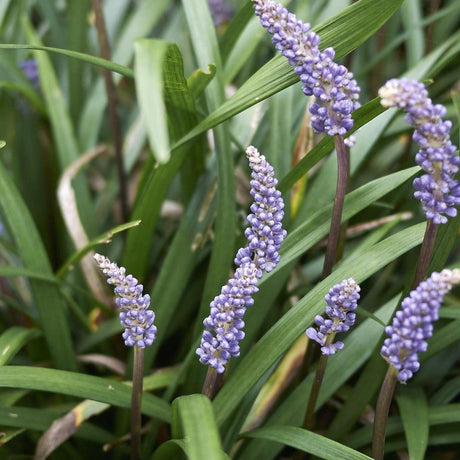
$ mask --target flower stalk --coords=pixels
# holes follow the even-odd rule
[[[424,211],[428,222],[417,266],[413,287],[418,285],[426,276],[435,242],[437,226],[448,222],[448,217],[455,217],[457,213],[456,207],[460,204],[460,185],[454,177],[459,168],[460,158],[456,153],[457,148],[452,143],[450,139],[451,122],[442,118],[446,113],[446,108],[439,104],[433,104],[424,85],[417,81],[404,78],[390,80],[378,91],[383,107],[398,107],[407,112],[405,119],[407,123],[415,127],[413,140],[420,146],[415,158],[416,163],[424,170],[425,174],[413,180],[413,185],[415,189],[414,197],[422,202]]]
[[[131,407],[131,460],[138,460],[140,456],[141,430],[141,402],[143,387],[144,359],[144,349],[152,344],[155,340],[157,329],[153,324],[155,316],[154,312],[148,309],[150,305],[150,296],[143,293],[143,286],[130,274],[126,275],[126,269],[117,265],[101,254],[95,254],[94,259],[103,273],[107,278],[107,283],[115,286],[114,291],[116,295],[116,303],[120,311],[119,315],[121,324],[125,329],[122,335],[126,346],[134,347],[133,373]]]
[[[131,453],[130,460],[139,460],[140,456],[141,432],[141,403],[143,387],[144,359],[144,349],[139,348],[138,346],[134,346],[133,374],[132,387],[131,410]]]
[[[240,353],[239,341],[244,338],[244,323],[243,318],[247,308],[254,303],[253,296],[258,290],[258,281],[264,272],[273,271],[280,259],[279,252],[280,246],[286,235],[286,231],[282,227],[284,203],[280,192],[276,189],[277,183],[273,168],[254,146],[249,146],[246,151],[251,171],[250,193],[254,200],[247,219],[250,225],[244,232],[248,245],[238,250],[235,258],[236,270],[234,275],[222,289],[220,295],[216,296],[210,305],[210,315],[202,322],[207,329],[203,332],[200,346],[196,351],[202,364],[210,366],[202,392],[212,398],[216,393],[223,376],[217,378],[217,374],[223,374],[226,369],[226,364],[231,357],[238,357]]]
[[[380,390],[376,408],[373,430],[372,457],[376,460],[383,460],[384,456],[385,440],[386,428],[389,411],[395,389],[398,382],[397,377],[397,372],[395,368],[391,366],[389,366]]]
[[[425,230],[424,237],[420,251],[413,283],[412,288],[413,289],[425,278],[428,271],[429,265],[431,260],[437,233],[438,225],[434,224],[433,220],[429,219],[427,222],[427,226]]]
[[[325,259],[321,278],[324,279],[331,273],[337,258],[337,251],[341,233],[344,234],[344,228],[341,227],[341,223],[344,201],[348,186],[349,166],[348,156],[343,137],[336,134],[333,138],[337,154],[337,183],[331,220],[331,224],[328,239]]]
[[[460,283],[460,269],[450,270],[446,269],[439,273],[434,272],[426,281],[422,281],[401,303],[401,309],[396,312],[391,325],[386,327],[385,331],[388,336],[384,341],[381,351],[381,355],[389,364],[389,368],[382,384],[377,403],[374,425],[374,432],[372,452],[375,459],[379,460],[383,459],[385,443],[385,433],[389,409],[395,388],[398,381],[404,384],[420,369],[418,354],[427,350],[428,344],[426,340],[433,335],[433,323],[439,319],[439,311],[445,296],[456,284]]]
[[[329,319],[325,319],[320,315],[316,316],[315,322],[319,329],[311,327],[306,330],[306,334],[310,339],[315,341],[321,345],[321,354],[316,371],[315,377],[310,394],[306,412],[304,419],[304,428],[309,429],[313,428],[314,411],[326,369],[328,356],[335,354],[337,350],[343,349],[344,345],[341,341],[334,342],[335,337],[338,332],[344,332],[348,331],[355,321],[356,317],[354,311],[357,307],[357,303],[360,297],[360,287],[352,277],[336,285],[331,288],[325,298],[327,304],[325,312]]]
[[[123,163],[122,144],[120,120],[117,110],[117,101],[116,88],[113,80],[111,71],[106,69],[102,69],[107,97],[108,111],[111,128],[114,141],[115,157],[120,190],[120,202],[123,221],[127,221],[129,216],[127,186]],[[104,59],[110,60],[110,46],[107,33],[104,16],[101,3],[101,0],[92,0],[94,9],[97,33],[101,54]]]

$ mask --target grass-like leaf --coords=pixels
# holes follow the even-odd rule
[[[337,442],[320,435],[298,427],[288,426],[271,426],[269,427],[261,428],[245,434],[243,437],[264,439],[287,445],[327,460],[368,460],[372,458]]]
[[[61,278],[90,251],[95,247],[102,244],[107,244],[111,242],[114,235],[132,228],[137,226],[141,224],[141,220],[137,220],[135,221],[126,223],[118,226],[106,232],[95,238],[91,241],[85,246],[74,253],[60,268],[56,274],[57,278]]]
[[[216,424],[212,405],[210,401],[206,396],[200,395],[181,396],[172,402],[172,434],[173,438],[183,438],[187,446],[187,453],[189,460],[201,460],[204,458],[221,459],[228,458],[223,451],[221,446],[219,432]]]
[[[217,178],[218,182],[217,197],[217,213],[215,225],[214,242],[199,312],[205,309],[221,285],[225,283],[230,265],[234,255],[233,240],[234,242],[236,220],[235,213],[235,192],[234,169],[228,126],[224,125],[215,128],[214,132],[217,161]],[[205,94],[207,106],[210,111],[214,111],[223,105],[225,99],[224,88],[224,77],[220,53],[215,30],[206,0],[185,0],[183,5],[199,66],[204,69],[210,64],[216,64],[216,76],[206,89]]]
[[[400,389],[396,395],[396,399],[399,409],[407,441],[410,459],[421,460],[425,459],[425,454],[428,442],[429,429],[428,412],[428,407],[426,397],[424,391],[419,387],[413,385],[406,388]]]
[[[86,399],[90,399],[119,407],[131,408],[131,387],[115,381],[98,377],[76,373],[51,369],[22,366],[5,366],[0,374],[0,387],[11,387],[45,391],[73,396]],[[170,407],[168,403],[158,397],[144,393],[142,399],[142,413],[164,421],[169,421],[171,416]]]
[[[52,275],[51,267],[40,237],[31,217],[15,186],[4,167],[0,163],[0,206],[15,240],[19,254],[25,267],[33,272],[40,272],[46,275]],[[56,365],[63,369],[76,370],[76,360],[71,341],[69,329],[65,313],[64,303],[57,287],[50,283],[31,279],[31,284],[40,318],[42,328],[49,347],[49,351]]]
[[[371,319],[367,319],[355,329],[351,331],[344,339],[345,346],[339,355],[329,360],[324,380],[316,408],[317,411],[333,394],[337,392],[348,379],[373,355],[375,348],[381,339],[383,332],[383,326]],[[265,422],[266,426],[285,424],[286,425],[296,425],[300,426],[303,420],[314,376],[314,368],[307,377],[291,392]],[[279,448],[268,445],[259,440],[252,440],[244,450],[244,458],[263,458],[270,459],[276,457]],[[388,323],[397,306],[397,298],[393,298],[379,309],[375,314],[383,323]],[[368,398],[363,404],[368,404]],[[378,356],[379,360],[383,362],[382,358]]]
[[[175,175],[194,146],[188,146],[174,152],[170,160],[165,164],[161,164],[155,169],[151,168],[152,164],[146,163],[149,170],[145,172],[146,178],[145,183],[141,189],[131,217],[142,220],[142,225],[128,232],[127,242],[122,265],[137,276],[142,277],[145,270],[151,245],[151,237],[157,224],[162,203],[168,189]],[[184,74],[182,55],[177,46],[172,44],[168,47],[166,59],[164,63],[164,96],[170,121],[170,132],[173,140],[189,130],[196,122],[195,107],[193,97],[188,89]]]
[[[47,52],[60,54],[98,67],[112,71],[129,78],[134,78],[134,71],[130,68],[105,59],[87,54],[66,49],[38,45],[16,44],[0,44],[0,49],[13,49],[11,50],[24,49],[37,50]]]
[[[9,363],[20,349],[28,342],[42,335],[38,329],[27,329],[20,327],[11,327],[0,335],[0,366],[3,366]]]
[[[4,426],[19,427],[30,430],[44,431],[52,424],[54,420],[60,416],[60,412],[48,410],[42,408],[16,407],[9,408],[0,407],[0,425]],[[116,437],[111,433],[94,424],[83,423],[75,434],[77,438],[87,439],[99,443],[109,443],[115,441]],[[2,444],[4,444],[6,439],[2,438]]]
[[[157,161],[161,163],[167,162],[170,157],[169,138],[166,120],[166,110],[163,98],[163,62],[169,44],[165,41],[146,39],[141,39],[136,41],[135,46],[135,78],[137,99],[147,128],[147,132],[152,152]]]

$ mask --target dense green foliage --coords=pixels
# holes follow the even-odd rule
[[[321,47],[334,46],[339,57],[353,72],[361,88],[361,108],[355,112],[356,145],[350,150],[351,177],[342,220],[349,222],[341,260],[325,280],[320,279],[336,186],[336,164],[333,141],[314,134],[308,122],[308,101],[292,68],[274,49],[249,0],[226,0],[234,15],[215,28],[207,0],[107,0],[102,3],[112,57],[102,60],[91,0],[0,0],[0,363],[0,457],[53,453],[50,458],[127,458],[128,438],[132,367],[132,350],[124,346],[113,295],[91,259],[94,249],[123,266],[143,283],[156,315],[157,339],[145,354],[142,458],[244,459],[294,458],[297,449],[328,459],[369,459],[375,402],[387,365],[379,354],[385,326],[410,288],[427,221],[410,185],[421,169],[415,166],[411,127],[404,123],[403,113],[381,107],[376,93],[388,78],[405,76],[426,82],[432,99],[447,106],[453,143],[459,144],[460,3],[456,0],[296,0],[283,2],[322,37]],[[231,360],[222,388],[212,402],[200,394],[207,369],[195,354],[210,304],[232,272],[235,252],[243,244],[249,201],[249,171],[243,150],[252,143],[273,164],[286,205],[285,227],[288,232],[277,269],[262,278],[254,306],[248,310],[240,357]],[[387,458],[397,458],[397,451],[408,451],[411,459],[452,458],[460,449],[460,302],[457,290],[448,296],[418,374],[406,385],[399,385],[387,426]],[[311,353],[304,332],[324,310],[324,297],[331,286],[352,275],[362,287],[356,327],[343,338],[345,349],[330,358],[318,400],[316,432],[300,429],[314,375],[317,353]],[[458,216],[439,229],[429,272],[460,265]],[[128,211],[123,210],[115,141],[102,71],[109,70],[114,82]],[[38,65],[39,85],[34,85],[20,68],[21,62],[32,57]],[[310,366],[299,366],[307,349]]]

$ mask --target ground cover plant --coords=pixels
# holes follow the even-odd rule
[[[459,185],[458,181],[460,5],[457,0],[182,0],[0,0],[0,458],[264,459],[287,458],[365,459],[369,458],[454,459],[460,451],[460,318]]]

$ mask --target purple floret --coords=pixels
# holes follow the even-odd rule
[[[360,106],[358,101],[360,90],[351,72],[344,66],[334,62],[335,52],[331,46],[322,51],[319,50],[320,37],[312,30],[309,23],[304,23],[282,5],[271,0],[253,0],[256,15],[260,17],[261,24],[272,36],[272,41],[275,46],[294,68],[303,84],[303,92],[308,96],[315,96],[316,101],[310,105],[309,109],[312,114],[312,126],[316,132],[324,132],[330,136],[338,135],[344,136],[353,126],[352,112]]]
[[[426,351],[428,345],[426,340],[432,336],[433,330],[433,322],[439,320],[439,312],[444,296],[452,289],[454,285],[460,282],[460,269],[451,270],[446,269],[439,273],[434,272],[426,281],[422,281],[416,289],[410,292],[409,296],[404,299],[401,305],[401,309],[397,311],[391,325],[386,327],[385,331],[388,336],[385,340],[381,350],[382,357],[398,371],[397,379],[403,383],[407,382],[420,367],[418,353]]]
[[[446,112],[445,107],[439,104],[433,104],[424,85],[417,81],[404,78],[389,80],[379,91],[382,105],[386,107],[398,106],[407,112],[405,121],[416,128],[412,139],[419,144],[420,148],[415,157],[416,162],[427,173],[413,180],[413,185],[416,191],[413,196],[422,202],[425,215],[437,225],[446,223],[449,217],[455,217],[457,213],[456,207],[460,204],[460,186],[458,181],[452,177],[457,173],[460,158],[456,153],[457,147],[451,143],[449,134],[452,124],[449,120],[441,120]]]
[[[137,346],[142,349],[151,345],[155,340],[157,329],[153,324],[155,317],[154,311],[148,309],[150,305],[150,296],[147,294],[143,295],[143,288],[142,284],[138,284],[138,280],[130,274],[126,275],[126,269],[118,266],[107,258],[99,254],[95,254],[94,257],[99,267],[107,277],[107,283],[115,286],[114,292],[117,296],[116,303],[120,311],[119,316],[121,324],[125,329],[122,336],[127,346]]]
[[[331,288],[325,298],[326,303],[325,312],[329,319],[325,319],[319,315],[315,317],[315,323],[319,328],[310,327],[306,330],[306,334],[310,339],[315,341],[321,345],[321,351],[323,355],[333,355],[338,350],[342,349],[344,346],[343,342],[339,341],[331,343],[336,333],[348,331],[355,321],[356,315],[353,311],[357,308],[357,303],[360,297],[360,287],[352,277],[336,285]]]

